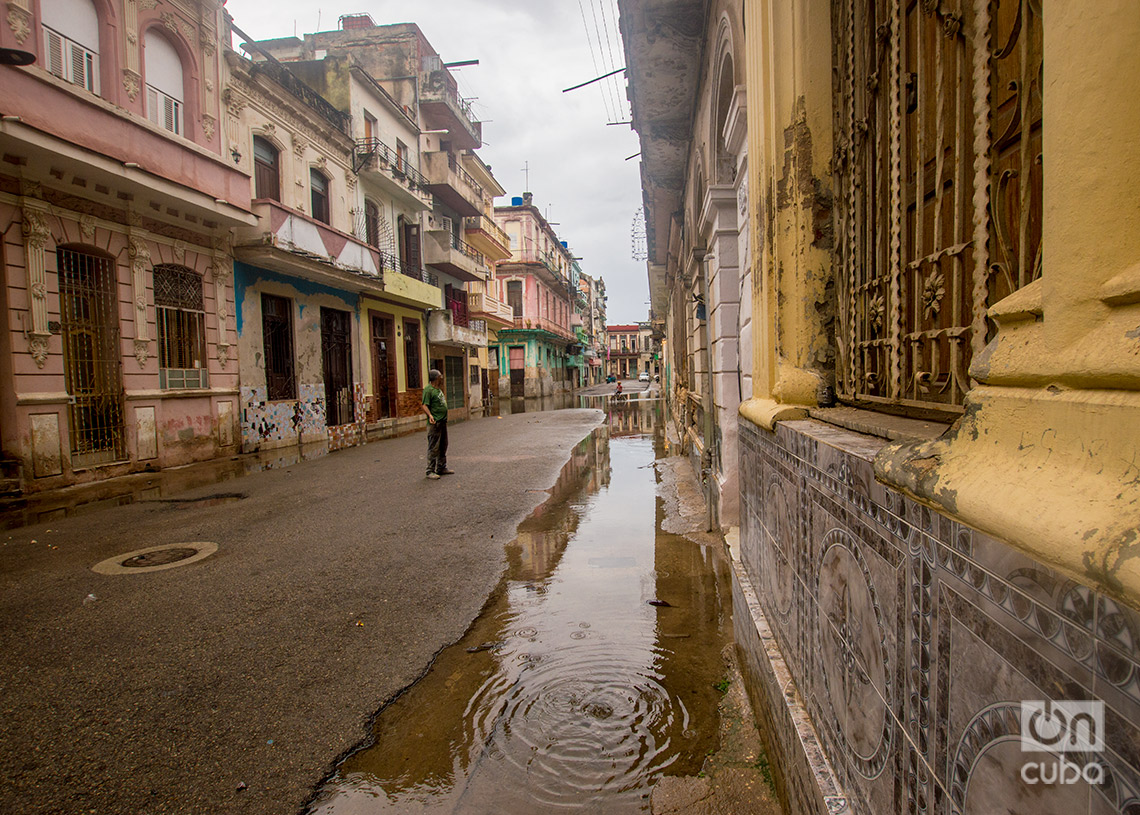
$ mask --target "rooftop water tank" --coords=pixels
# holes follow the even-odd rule
[[[523,202],[522,197],[512,197],[511,202],[511,206],[522,206]]]

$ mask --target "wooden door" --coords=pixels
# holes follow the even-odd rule
[[[396,414],[396,369],[394,331],[394,322],[392,318],[373,314],[371,318],[373,406],[375,418],[380,419],[393,418]]]

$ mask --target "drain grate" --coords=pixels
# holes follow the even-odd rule
[[[192,542],[156,546],[117,555],[95,564],[92,568],[95,572],[108,575],[123,574],[136,574],[164,570],[190,564],[202,560],[217,551],[218,545],[212,542]]]

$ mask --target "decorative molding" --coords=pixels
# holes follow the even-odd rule
[[[25,199],[22,203],[21,212],[22,218],[21,229],[24,240],[26,284],[30,297],[29,307],[31,318],[31,328],[25,331],[29,351],[38,367],[42,368],[46,362],[48,351],[48,339],[51,335],[48,322],[47,285],[45,250],[51,237],[51,231],[48,221],[49,211],[42,201]],[[23,184],[26,192],[38,192],[38,184]]]
[[[137,337],[134,341],[134,354],[140,368],[145,367],[150,354],[149,345],[151,340]]]
[[[227,365],[229,357],[229,346],[227,324],[230,316],[226,286],[233,274],[232,243],[232,235],[228,232],[215,237],[213,244],[213,256],[210,268],[214,283],[217,324],[217,339],[216,346],[219,365],[224,369]]]
[[[82,239],[89,244],[94,241],[96,228],[96,221],[93,215],[88,214],[84,214],[79,217],[79,226]]]
[[[31,11],[16,2],[10,0],[7,4],[7,22],[17,42],[22,45],[31,32],[32,16]]]
[[[149,246],[145,239],[137,235],[131,234],[128,238],[128,254],[131,261],[132,292],[135,313],[134,317],[135,329],[136,357],[138,353],[138,342],[149,340],[149,326],[146,313],[146,278],[148,268],[151,264],[151,254]]]
[[[140,9],[145,10],[152,10],[156,8],[158,4],[157,0],[139,0],[138,4]]]
[[[48,355],[48,340],[51,333],[30,333],[28,336],[29,352],[38,368],[43,368],[46,362]]]
[[[200,44],[203,51],[208,57],[213,57],[215,53],[217,36],[215,32],[203,29],[200,33]]]
[[[201,121],[203,134],[207,141],[212,141],[215,133],[216,121],[214,117],[208,114],[204,114]]]
[[[276,139],[276,127],[274,123],[270,122],[263,125],[260,129],[262,134],[267,137],[272,139]]]
[[[51,235],[51,231],[47,219],[48,213],[46,209],[25,205],[22,210],[23,214],[22,233],[24,237],[26,247],[42,251]]]
[[[186,244],[183,240],[175,240],[172,246],[172,253],[175,259],[180,264],[185,264]]]
[[[129,99],[133,102],[138,96],[141,86],[141,76],[136,72],[126,67],[123,71],[123,87]]]
[[[42,186],[40,182],[25,179],[21,179],[19,183],[20,195],[26,198],[42,199],[43,195]]]
[[[293,149],[295,157],[300,160],[304,158],[305,151],[309,145],[305,139],[294,134],[293,143]]]

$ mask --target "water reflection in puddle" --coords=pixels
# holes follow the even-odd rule
[[[427,676],[384,709],[374,724],[374,744],[348,758],[318,793],[309,812],[325,815],[403,812],[462,813],[544,813],[577,809],[603,813],[648,812],[650,785],[664,773],[695,774],[718,736],[716,683],[723,671],[719,654],[728,637],[727,573],[719,551],[660,531],[663,508],[652,463],[663,448],[657,429],[659,402],[608,410],[607,421],[576,448],[549,499],[519,526],[517,539],[507,548],[508,569],[496,594],[462,641],[442,652]],[[661,599],[670,605],[658,608],[647,601]]]

